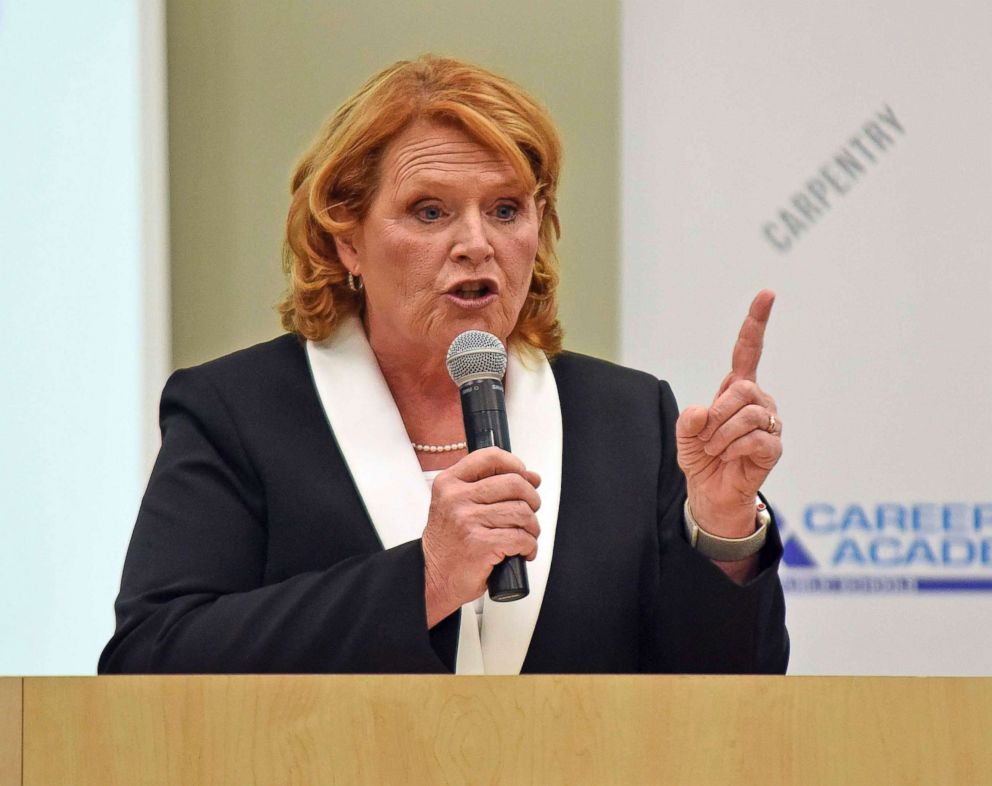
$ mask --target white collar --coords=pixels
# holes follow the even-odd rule
[[[401,418],[357,317],[345,320],[328,340],[307,343],[307,354],[316,389],[335,438],[383,547],[388,549],[419,538],[427,521],[430,493]],[[543,599],[552,558],[561,487],[562,438],[561,410],[554,376],[545,355],[529,352],[524,356],[511,349],[506,377],[507,415],[513,452],[527,467],[541,475],[541,508],[537,515],[541,530],[537,559],[527,564],[530,593],[524,600],[496,604],[485,597],[481,640],[482,656],[486,674],[517,674],[524,662]]]

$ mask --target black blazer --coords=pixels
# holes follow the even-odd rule
[[[116,605],[117,629],[99,659],[99,673],[190,673],[451,672],[454,666],[459,611],[427,633],[424,597],[424,563],[419,539],[384,551],[335,443],[317,395],[301,341],[290,334],[171,376],[163,393],[161,407],[162,446],[137,517]],[[705,672],[782,673],[789,659],[783,596],[776,571],[782,545],[774,528],[761,556],[761,574],[742,587],[690,547],[681,531],[685,480],[675,461],[675,401],[667,384],[646,374],[567,352],[552,362],[562,411],[563,449],[561,498],[553,558],[541,609],[522,671],[554,673]]]

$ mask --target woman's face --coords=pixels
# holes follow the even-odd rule
[[[404,353],[411,358],[442,358],[454,337],[468,329],[486,330],[506,342],[514,327],[527,294],[535,258],[543,203],[540,207],[507,161],[454,127],[421,121],[411,126],[389,145],[382,160],[379,187],[366,217],[351,238],[337,241],[341,258],[353,274],[362,276],[367,300],[366,319],[370,341],[378,353]]]

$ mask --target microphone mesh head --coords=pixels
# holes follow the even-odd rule
[[[501,341],[496,336],[483,331],[471,330],[459,334],[450,345],[446,358],[446,363],[449,374],[456,385],[460,386],[469,381],[480,379],[502,379],[506,371],[507,359],[506,351]]]

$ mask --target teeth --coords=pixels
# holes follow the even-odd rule
[[[487,291],[487,287],[480,285],[467,285],[458,289],[457,293],[460,297],[468,299],[475,299],[482,296]]]

